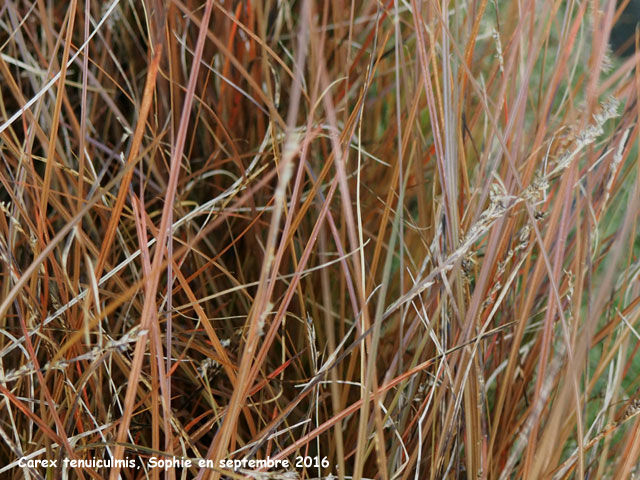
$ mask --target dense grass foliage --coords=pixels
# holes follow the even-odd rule
[[[632,478],[640,458],[640,313],[638,105],[640,55],[617,56],[609,45],[611,30],[627,2],[558,0],[516,1],[181,0],[29,1],[6,0],[0,7],[0,477],[13,479],[64,478],[228,478],[451,479]],[[289,459],[290,466],[229,468],[219,460]],[[192,459],[191,464],[152,468],[151,459]],[[56,461],[56,465],[22,466],[26,457]],[[215,469],[198,468],[197,460],[211,460]],[[311,456],[313,462],[295,466],[297,456]]]

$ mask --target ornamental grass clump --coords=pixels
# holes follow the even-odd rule
[[[611,46],[610,37],[628,2],[510,1],[204,1],[182,0],[31,2],[6,0],[0,14],[0,478],[156,479],[219,478],[450,479],[633,478],[640,475],[640,363],[639,120],[640,59],[637,34]]]

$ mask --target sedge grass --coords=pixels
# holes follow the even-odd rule
[[[638,37],[626,37],[623,50],[610,47],[611,32],[630,2],[378,1],[111,1],[76,0],[69,2],[5,2],[0,9],[0,471],[1,478],[236,478],[443,479],[633,478],[640,464],[640,325],[638,95],[640,91],[640,55],[627,53]],[[290,460],[289,467],[248,467],[250,460]],[[151,458],[192,460],[153,469]],[[56,466],[25,465],[37,459],[55,461]],[[96,461],[132,461],[107,468]],[[215,467],[198,468],[198,459]]]

